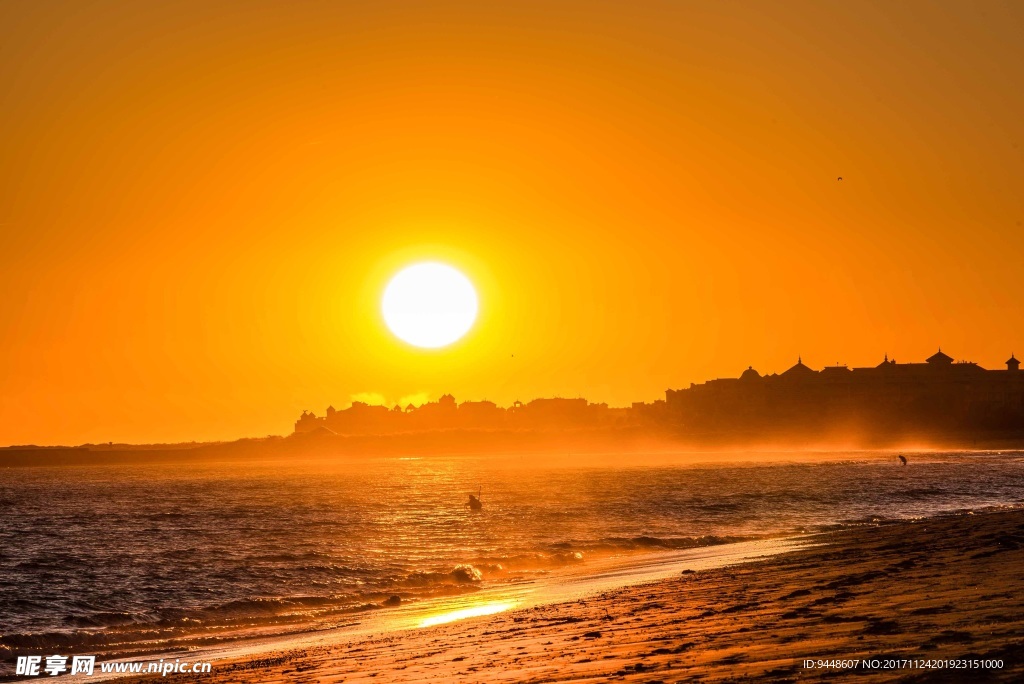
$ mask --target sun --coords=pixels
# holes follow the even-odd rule
[[[449,345],[461,338],[470,330],[476,319],[478,310],[478,299],[476,291],[470,280],[458,270],[446,264],[435,262],[423,262],[406,267],[395,275],[385,288],[382,300],[382,313],[387,326],[396,337],[412,345],[423,348],[437,348]]]

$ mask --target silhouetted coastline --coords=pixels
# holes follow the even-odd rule
[[[984,443],[1020,444],[1024,436],[1024,380],[1019,361],[1011,354],[1004,370],[988,370],[973,362],[957,362],[940,350],[922,363],[898,363],[886,355],[878,366],[855,369],[838,364],[814,371],[800,360],[782,374],[762,375],[749,366],[738,378],[715,379],[683,389],[667,389],[665,399],[618,409],[579,398],[543,398],[502,408],[488,401],[458,403],[450,393],[422,406],[371,406],[358,401],[342,412],[329,406],[322,417],[306,410],[295,423],[295,434],[321,437],[400,434],[408,432],[490,430],[500,433],[566,431],[615,439],[629,434],[642,441],[644,435],[681,444],[705,445],[852,446],[875,447],[913,443],[968,447]]]
[[[666,399],[619,408],[578,398],[541,398],[503,408],[490,401],[459,402],[450,394],[420,406],[375,406],[356,401],[344,411],[329,407],[322,417],[306,410],[296,422],[293,434],[228,442],[143,445],[107,444],[60,447],[19,446],[0,449],[0,466],[81,465],[157,462],[406,454],[569,454],[700,449],[882,449],[886,448],[1009,449],[1024,447],[1024,376],[1014,355],[1009,358],[1006,370],[989,370],[970,362],[956,362],[941,350],[923,363],[898,363],[887,357],[876,367],[831,366],[815,371],[801,361],[781,374],[762,375],[750,367],[737,378],[715,379],[683,389],[666,391]]]

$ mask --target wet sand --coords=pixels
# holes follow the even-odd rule
[[[859,681],[1022,681],[1024,671],[1024,511],[1006,511],[864,527],[819,535],[818,546],[728,567],[683,572],[670,579],[607,590],[576,601],[548,604],[429,627],[371,635],[338,637],[300,648],[286,647],[244,658],[214,660],[213,673],[195,677],[202,682],[499,682],[626,681],[648,682],[723,681],[744,678],[784,681],[855,678]],[[807,669],[804,660],[943,660],[1003,660],[1003,669],[940,669],[899,665],[894,669]],[[153,676],[133,681],[168,681]],[[171,675],[176,681],[189,681],[186,675]]]

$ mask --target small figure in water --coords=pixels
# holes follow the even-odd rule
[[[472,511],[478,511],[482,510],[482,503],[479,496],[483,493],[481,489],[476,496],[469,494],[469,500],[465,505],[469,507]]]
[[[900,461],[902,466],[906,466],[908,462],[907,458],[903,455],[899,455],[898,457]]]

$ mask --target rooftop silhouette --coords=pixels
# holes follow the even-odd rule
[[[816,370],[803,363],[802,358],[782,373],[763,375],[750,366],[735,378],[714,379],[682,389],[667,389],[665,399],[649,403],[637,402],[627,408],[615,408],[578,398],[541,398],[503,408],[490,401],[459,402],[450,394],[420,406],[372,406],[358,401],[342,412],[330,407],[322,417],[306,410],[295,423],[296,434],[322,430],[341,435],[366,435],[439,430],[582,430],[600,428],[657,428],[683,438],[699,439],[711,436],[736,440],[769,438],[802,439],[854,436],[882,439],[949,437],[970,440],[981,438],[1024,438],[1024,375],[1014,354],[1005,363],[1006,369],[988,370],[973,362],[955,360],[940,349],[922,362],[898,363],[886,354],[877,366],[853,368],[838,363]]]

